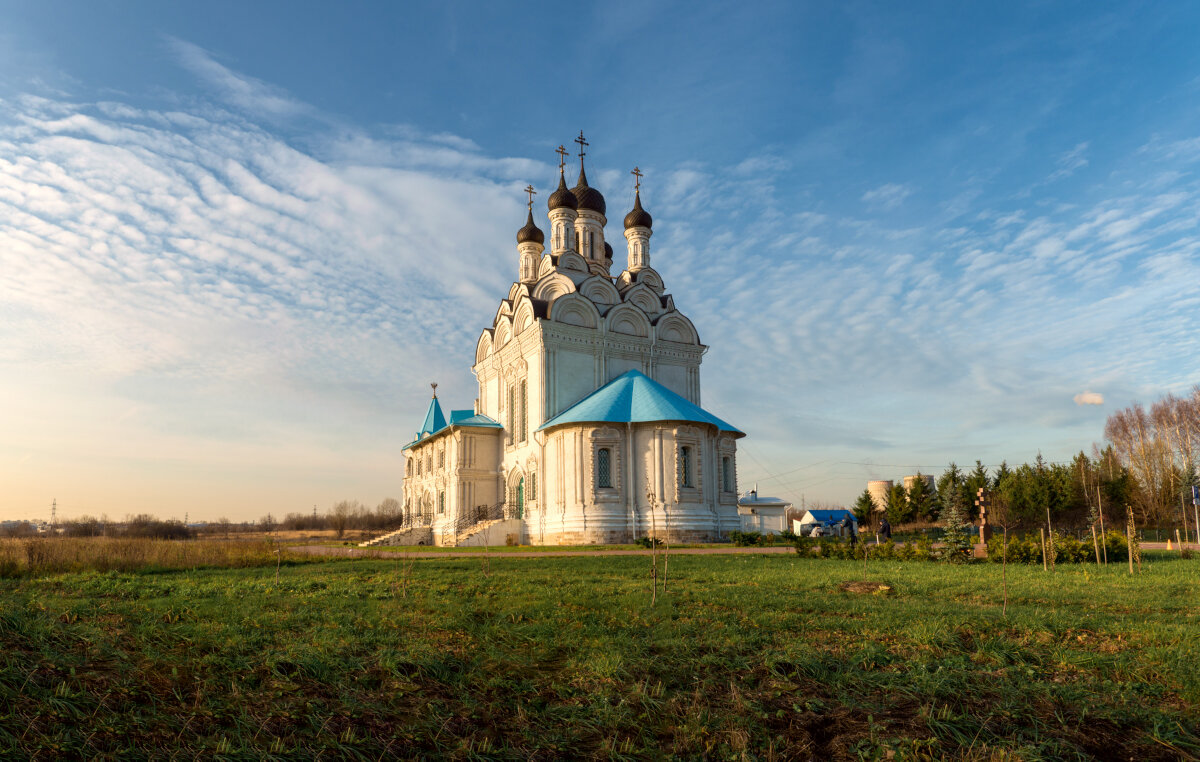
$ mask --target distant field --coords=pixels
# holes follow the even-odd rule
[[[1185,759],[1200,756],[1200,562],[1148,553],[1143,574],[1130,578],[1124,567],[1075,566],[1047,574],[1038,567],[1009,567],[1009,615],[1001,617],[1000,566],[879,563],[798,559],[795,555],[679,556],[670,561],[670,592],[651,607],[646,557],[524,559],[496,556],[413,561],[366,559],[291,566],[256,568],[144,573],[92,572],[0,580],[0,758],[43,758],[157,753],[185,757],[488,757],[680,757],[749,758]],[[886,582],[890,593],[844,592],[842,582]]]

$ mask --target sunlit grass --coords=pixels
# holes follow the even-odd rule
[[[670,590],[650,606],[649,560],[643,557],[521,559],[344,560],[282,569],[277,586],[274,568],[185,571],[158,574],[86,573],[0,581],[0,756],[88,756],[170,748],[186,756],[398,756],[505,757],[720,756],[848,758],[886,756],[1054,759],[1089,756],[1176,759],[1200,753],[1195,709],[1200,701],[1198,562],[1153,555],[1133,578],[1124,567],[1074,567],[1047,574],[1038,567],[1009,566],[1009,616],[1003,616],[998,566],[808,560],[789,555],[672,557]],[[840,592],[842,581],[886,581],[890,595]]]

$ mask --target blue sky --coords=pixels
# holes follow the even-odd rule
[[[402,445],[420,421],[432,379],[450,407],[471,406],[473,343],[514,276],[524,185],[552,187],[556,145],[587,132],[590,179],[606,193],[615,228],[631,197],[628,169],[645,170],[643,201],[656,220],[652,260],[710,348],[702,373],[704,406],[750,434],[740,445],[739,483],[798,501],[849,502],[868,480],[943,469],[947,462],[1061,460],[1099,440],[1108,412],[1200,382],[1200,179],[1200,47],[1194,44],[1200,9],[1188,3],[962,4],[550,4],[82,3],[0,3],[0,516],[44,516],[53,497],[65,512],[251,518],[356,498],[372,503],[400,492]]]

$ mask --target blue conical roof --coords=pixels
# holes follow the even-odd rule
[[[418,439],[428,434],[431,434],[440,430],[446,426],[446,419],[435,394],[431,401],[422,427],[418,433]]]
[[[742,432],[638,371],[631,370],[611,381],[541,426],[540,430],[567,423],[599,422],[628,423],[683,421],[711,424],[720,430],[742,435]]]

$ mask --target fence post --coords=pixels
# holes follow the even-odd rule
[[[1101,565],[1100,564],[1100,555],[1099,546],[1096,533],[1095,526],[1091,524],[1091,531],[1093,540],[1096,562],[1097,566]]]

